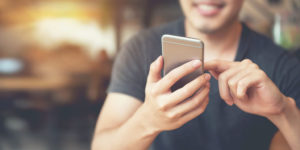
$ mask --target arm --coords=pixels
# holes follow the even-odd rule
[[[287,141],[287,142],[291,148],[291,149],[295,150],[299,150],[300,148],[300,112],[295,103],[295,100],[291,98],[287,97],[285,101],[285,106],[282,111],[281,113],[274,115],[268,116],[268,119],[272,121],[278,128],[281,132]]]
[[[150,145],[154,138],[155,138],[156,134],[147,131],[147,129],[139,121],[143,119],[138,117],[140,116],[135,114],[135,113],[143,103],[132,97],[122,94],[110,93],[107,98],[101,112],[97,123],[93,141],[92,144],[92,150],[103,149],[146,149]]]
[[[291,150],[291,149],[288,144],[286,140],[283,136],[281,132],[279,130],[274,136],[271,142],[269,150]]]
[[[285,96],[260,68],[250,60],[246,59],[241,62],[234,62],[215,60],[217,61],[211,61],[206,63],[205,68],[211,72],[216,79],[218,79],[219,85],[220,95],[229,106],[234,104],[242,110],[249,113],[259,115],[268,118],[272,123],[276,125],[287,141],[290,147],[294,150],[300,150],[300,113],[293,99]]]
[[[169,73],[163,78],[160,76],[163,63],[162,57],[159,57],[155,62],[151,64],[145,91],[146,95],[145,101],[143,104],[131,97],[120,94],[111,94],[109,95],[101,113],[98,121],[94,138],[92,144],[92,150],[104,149],[108,149],[112,150],[117,149],[131,149],[147,149],[160,132],[170,130],[176,129],[203,113],[209,101],[209,82],[210,76],[207,74],[201,75],[180,89],[173,92],[170,89],[179,79],[201,67],[201,61],[195,61],[189,62],[175,69]]]

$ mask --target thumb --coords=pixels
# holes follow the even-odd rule
[[[234,65],[234,62],[227,61],[223,60],[214,60],[206,62],[205,61],[204,68],[206,70],[213,71],[217,73],[221,73],[225,71]]]
[[[162,56],[159,56],[150,66],[149,72],[147,80],[147,83],[153,83],[159,81],[161,78],[161,72],[163,65],[163,60]]]
[[[210,74],[217,80],[218,80],[219,75],[220,74],[214,71],[209,71]]]

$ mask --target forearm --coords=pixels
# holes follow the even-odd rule
[[[288,98],[287,101],[286,105],[282,112],[280,114],[268,117],[278,128],[281,132],[287,141],[290,147],[294,150],[299,150],[300,148],[300,111],[297,107],[294,100],[292,98]]]
[[[139,115],[139,109],[130,119],[120,126],[115,128],[101,131],[95,134],[92,145],[92,150],[108,149],[111,150],[133,150],[138,149],[136,150],[148,149],[151,144],[159,133],[152,130],[148,128],[142,120],[146,118],[140,118],[143,117],[140,113]]]

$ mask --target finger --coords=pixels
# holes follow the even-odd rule
[[[192,97],[193,98],[188,99],[182,103],[178,105],[172,109],[171,108],[170,113],[173,117],[176,116],[176,118],[180,118],[186,114],[194,110],[202,105],[208,97],[209,91],[209,87],[205,87],[202,91],[197,92],[197,94]]]
[[[207,86],[206,85],[210,79],[210,75],[208,74],[203,74],[181,88],[173,92],[170,96],[169,101],[170,101],[169,104],[173,106],[179,103],[193,95],[196,91],[205,86]]]
[[[242,71],[241,71],[229,79],[228,82],[229,87],[231,95],[232,96],[235,98],[237,98],[237,85],[240,80],[244,78],[248,75],[254,70],[250,69],[247,69]]]
[[[191,61],[182,65],[182,66],[176,68],[170,72],[158,82],[158,86],[160,87],[162,91],[168,91],[178,80],[187,75],[191,73],[197,69],[200,68],[201,64],[201,61],[199,60],[194,60],[192,61]]]
[[[174,113],[181,117],[182,116],[188,113],[193,110],[202,105],[206,98],[208,97],[210,89],[209,90],[209,86],[206,87],[200,91],[195,95],[189,99],[188,99],[182,103],[178,105],[173,109]]]
[[[230,68],[219,75],[219,89],[220,95],[228,105],[233,105],[234,101],[233,95],[230,87],[232,87],[235,85],[229,85],[231,84],[230,79],[238,74],[243,70],[249,66],[251,65],[251,61],[247,59],[246,59],[241,62],[237,62],[233,65],[231,65],[231,68]]]
[[[248,106],[251,106],[251,101],[248,100],[248,96],[246,95],[241,99],[235,98],[234,104],[239,107],[239,108],[243,110],[248,110],[252,108]],[[249,112],[253,112],[255,111],[251,111]]]
[[[231,94],[230,88],[228,84],[229,79],[231,78],[240,72],[242,68],[242,66],[236,66],[238,67],[234,67],[226,71],[221,74],[220,75],[219,80],[218,78],[219,88],[219,92],[222,99],[229,105],[233,105],[233,98]]]
[[[259,70],[260,71],[253,72],[250,74],[249,74],[242,79],[240,80],[239,81],[237,85],[237,97],[238,99],[242,99],[246,97],[247,96],[246,93],[248,89],[254,86],[259,85],[259,82],[260,84],[265,74],[263,71]]]
[[[163,64],[163,61],[162,56],[159,56],[150,66],[149,75],[148,73],[147,83],[153,83],[159,81],[161,78],[161,72]]]
[[[205,62],[204,68],[205,70],[214,71],[216,73],[221,73],[225,71],[234,65],[235,65],[235,62],[228,61],[222,60],[213,60],[211,61]]]
[[[216,79],[218,79],[219,75],[219,74],[214,71],[209,71],[210,74]]]
[[[219,74],[225,71],[233,66],[238,64],[239,63],[241,62],[231,62],[219,60],[213,60],[215,61],[205,62],[204,69],[209,71],[213,76],[216,80],[217,79],[219,78]],[[250,64],[251,63],[253,64],[251,60],[249,59],[244,59],[241,63],[244,65]],[[254,64],[254,65],[258,66],[255,64]],[[222,65],[219,65],[220,64]],[[228,64],[230,65],[227,65]]]
[[[204,101],[208,95],[209,93],[209,85],[205,87],[190,98],[172,108],[170,113],[175,115],[179,117],[180,117],[189,112],[195,109],[195,108],[200,106]]]
[[[201,106],[196,107],[195,109],[186,114],[181,117],[180,122],[187,122],[195,118],[204,112],[209,102],[209,96],[207,96],[203,103],[202,102]]]

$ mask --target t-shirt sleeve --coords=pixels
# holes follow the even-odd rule
[[[280,82],[279,87],[282,93],[289,97],[291,97],[295,100],[298,107],[299,109],[300,107],[300,61],[295,57],[289,54],[286,54],[282,56],[280,63],[278,63],[277,70],[277,74],[281,74],[282,75],[278,76],[280,78]]]
[[[123,44],[122,48],[119,53],[118,53],[113,66],[111,79],[107,92],[110,93],[120,93],[135,97],[136,98],[141,101],[144,101],[145,94],[144,91],[146,82],[145,67],[146,66],[144,57],[141,46],[139,46],[138,41],[139,40],[133,39],[132,39],[124,45]]]

